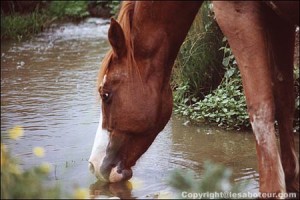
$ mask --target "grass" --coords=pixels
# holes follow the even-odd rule
[[[47,21],[47,17],[45,14],[37,12],[36,12],[24,15],[17,14],[17,13],[13,15],[4,16],[3,17],[1,13],[1,40],[4,39],[14,39],[21,40],[21,39],[37,33],[43,30],[44,26],[45,25]]]
[[[215,49],[219,49],[222,44],[222,34],[213,18],[209,3],[204,3],[196,17],[194,22],[184,42],[181,47],[173,69],[172,80],[172,84],[174,91],[175,102],[191,102],[193,98],[198,100],[203,99],[205,95],[209,93],[218,86],[222,78],[224,72],[221,61],[222,59],[222,52],[215,51]]]
[[[25,38],[28,38],[35,34],[40,32],[49,27],[53,22],[62,21],[77,21],[89,16],[88,7],[88,1],[51,1],[46,8],[40,8],[37,6],[35,10],[31,13],[23,14],[16,12],[12,12],[8,15],[1,11],[1,40],[6,39],[21,40]],[[118,1],[108,1],[107,5],[111,10],[114,15],[118,10],[120,2]]]
[[[206,122],[218,125],[227,129],[236,129],[249,128],[250,126],[245,99],[243,91],[240,73],[237,67],[235,59],[231,51],[225,37],[222,41],[226,44],[219,49],[224,53],[224,55],[222,63],[225,70],[224,76],[220,85],[203,99],[198,101],[196,100],[189,104],[179,103],[176,107],[175,112],[183,115],[189,117],[192,121],[197,122]]]
[[[211,4],[206,2],[202,7],[196,18],[192,27],[189,32],[187,37],[182,46],[175,64],[175,68],[172,75],[172,83],[174,91],[174,113],[188,117],[195,122],[209,122],[228,129],[234,128],[238,129],[250,126],[246,109],[246,105],[241,82],[241,78],[234,58],[226,40],[215,22],[211,8]]]

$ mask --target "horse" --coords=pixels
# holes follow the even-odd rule
[[[99,124],[89,162],[89,169],[99,179],[109,182],[116,182],[128,180],[132,177],[133,173],[131,168],[149,147],[161,130],[165,127],[171,116],[173,103],[170,82],[171,71],[178,52],[202,3],[198,1],[185,2],[177,1],[138,1],[136,2],[123,2],[117,20],[112,18],[108,32],[108,39],[112,48],[103,59],[98,76],[98,89],[102,104]],[[293,130],[293,121],[295,97],[293,91],[293,57],[295,38],[295,29],[299,22],[299,1],[266,2],[258,1],[215,1],[213,5],[216,21],[229,43],[241,73],[243,87],[250,121],[255,138],[259,173],[259,191],[279,193],[290,191],[299,191],[299,162],[296,154]],[[277,119],[279,132],[281,155],[276,143],[276,129],[273,125]]]

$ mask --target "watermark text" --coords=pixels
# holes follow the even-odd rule
[[[213,199],[217,198],[232,199],[236,199],[245,198],[249,199],[255,198],[253,199],[260,198],[277,198],[281,199],[290,198],[296,198],[296,193],[263,193],[257,192],[259,193],[245,192],[207,192],[203,193],[189,192],[184,191],[181,193],[181,197],[183,198],[194,199]]]

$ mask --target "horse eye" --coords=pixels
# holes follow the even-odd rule
[[[103,101],[107,103],[110,99],[111,94],[107,92],[106,92],[102,94],[101,97]]]

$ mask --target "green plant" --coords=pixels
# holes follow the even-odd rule
[[[51,165],[48,163],[43,163],[40,165],[23,170],[19,162],[16,158],[12,156],[7,147],[2,141],[2,136],[1,139],[1,199],[39,199],[44,198],[48,199],[69,198],[83,199],[88,197],[88,190],[81,188],[75,188],[73,195],[64,194],[61,190],[59,184],[50,184],[49,177],[49,173],[51,170]],[[17,126],[8,131],[8,135],[9,139],[17,140],[23,136],[24,132],[23,127]],[[41,147],[34,147],[33,150],[33,154],[38,157],[44,157],[44,149]]]
[[[220,126],[228,128],[234,128],[238,129],[250,126],[246,109],[245,98],[243,94],[241,80],[235,59],[230,49],[226,40],[222,34],[213,18],[213,14],[211,11],[210,2],[204,4],[201,11],[197,16],[193,25],[188,35],[181,48],[176,61],[172,76],[172,84],[174,92],[174,112],[188,117],[194,121],[199,122],[206,122],[215,123]]]
[[[216,90],[215,90],[210,94],[206,96],[204,100],[197,102],[193,105],[193,110],[198,111],[191,114],[191,119],[198,120],[204,120],[209,122],[216,123],[220,126],[228,128],[234,128],[238,129],[244,127],[250,127],[249,119],[247,111],[247,108],[243,91],[240,73],[237,67],[236,61],[232,52],[227,43],[226,38],[222,39],[227,44],[223,47],[219,49],[224,52],[224,57],[222,63],[226,71],[223,79],[221,83]]]
[[[46,20],[46,15],[42,13],[38,12],[32,12],[34,13],[23,15],[17,14],[5,16],[1,13],[1,39],[6,38],[11,38],[20,40],[23,38],[39,32],[43,29],[43,25]]]
[[[225,70],[225,73],[221,83],[213,92],[205,96],[204,100],[197,101],[197,99],[191,99],[191,103],[187,105],[186,102],[181,103],[176,105],[175,112],[187,116],[194,121],[199,122],[208,122],[218,124],[216,125],[230,129],[234,128],[238,129],[250,127],[249,118],[247,112],[246,104],[242,86],[240,74],[234,57],[228,45],[226,38],[222,41],[226,44],[219,49],[223,52],[223,58],[222,63]]]
[[[89,14],[87,10],[88,1],[52,1],[49,7],[49,10],[47,11],[49,16],[51,16],[59,18],[63,18],[67,17],[72,18],[82,18],[88,16]]]
[[[191,28],[184,42],[181,47],[173,69],[172,78],[172,86],[174,90],[174,97],[175,103],[191,103],[192,99],[201,99],[213,89],[217,87],[221,80],[223,74],[223,70],[221,66],[222,53],[214,50],[221,47],[222,43],[222,34],[213,18],[213,15],[210,7],[210,3],[205,2],[197,15]]]
[[[168,180],[169,185],[170,185],[181,193],[177,194],[179,198],[198,198],[202,199],[217,198],[222,198],[221,196],[217,196],[225,192],[230,193],[228,192],[236,193],[240,192],[246,188],[248,182],[236,183],[232,183],[230,179],[232,174],[232,170],[222,165],[213,163],[208,161],[204,163],[204,172],[201,179],[196,179],[196,174],[190,171],[185,171],[177,169],[172,172]],[[184,195],[188,193],[193,194],[193,196]],[[210,195],[213,194],[214,196]],[[205,196],[198,196],[203,195]]]
[[[23,170],[20,165],[16,158],[12,157],[6,145],[1,141],[1,199],[18,199],[47,198],[56,199],[60,197],[61,193],[60,189],[58,185],[50,186],[45,186],[45,182],[51,169],[51,167],[48,163],[44,163],[39,166]],[[10,139],[16,140],[23,136],[23,132],[24,132],[22,127],[16,126],[16,127],[8,131]],[[44,154],[43,148],[37,146],[33,151],[34,154],[39,157],[42,157]]]
[[[89,15],[87,10],[87,6],[88,2],[86,1],[51,1],[46,9],[37,7],[33,12],[26,14],[19,14],[21,13],[11,11],[10,15],[6,15],[1,10],[1,39],[16,39],[21,40],[22,38],[26,38],[32,35],[40,32],[44,29],[48,27],[53,21],[66,19],[70,20],[74,20],[81,19]]]
[[[239,71],[234,57],[225,38],[220,42],[219,38],[223,37],[213,19],[213,14],[210,10],[210,4],[208,1],[203,7],[196,17],[195,21],[187,37],[182,46],[175,62],[175,66],[172,75],[172,80],[174,107],[174,112],[190,118],[195,122],[209,122],[228,129],[233,129],[250,128],[249,119]],[[300,108],[299,97],[299,66],[296,65],[294,71],[296,99],[295,104],[296,111],[294,121],[294,131],[299,133],[299,112]],[[220,50],[217,54],[216,48]],[[221,63],[222,67],[217,63]]]
[[[107,6],[107,7],[111,9],[110,12],[112,15],[116,15],[118,12],[120,8],[120,2],[122,1],[115,0],[111,0],[113,1],[108,1]]]

